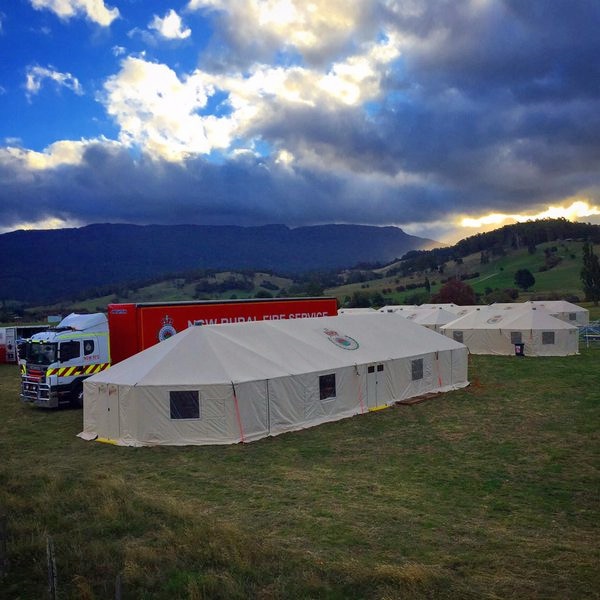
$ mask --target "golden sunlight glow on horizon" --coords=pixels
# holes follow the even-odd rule
[[[532,215],[512,214],[492,213],[478,218],[462,217],[458,222],[458,226],[466,228],[479,228],[492,225],[501,226],[507,222],[515,221],[520,223],[535,220],[547,218],[564,218],[572,221],[578,218],[600,215],[600,207],[592,204],[587,200],[578,199],[573,201],[569,206],[549,206],[547,210]]]

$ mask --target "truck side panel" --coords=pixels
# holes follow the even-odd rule
[[[112,304],[108,306],[111,347],[111,359],[114,364],[171,336],[193,325],[230,323],[259,320],[335,316],[337,312],[337,303],[335,298],[322,297],[322,298],[264,299],[231,301],[129,304]]]
[[[135,303],[127,303],[125,304],[110,304],[108,307],[108,317],[110,352],[110,360],[113,365],[139,352],[138,309]]]

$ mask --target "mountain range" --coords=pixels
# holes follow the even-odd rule
[[[242,270],[267,270],[288,274],[306,273],[311,271],[341,269],[365,262],[387,263],[411,250],[426,249],[441,245],[435,241],[410,235],[399,228],[356,225],[327,225],[293,228],[282,225],[271,225],[256,227],[184,225],[169,226],[164,225],[95,224],[79,228],[47,230],[21,230],[0,235],[0,301],[13,300],[30,303],[47,303],[66,298],[87,288],[197,269]]]

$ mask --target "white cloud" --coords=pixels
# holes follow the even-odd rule
[[[47,9],[53,12],[60,18],[66,20],[76,16],[83,15],[89,20],[105,27],[110,25],[120,14],[118,8],[110,8],[106,6],[103,0],[30,0],[33,8],[38,10]]]
[[[34,151],[15,146],[8,146],[4,148],[0,148],[0,163],[13,162],[18,162],[25,166],[32,171],[37,171],[49,169],[67,165],[73,166],[81,164],[85,152],[90,146],[99,144],[116,146],[116,143],[105,138],[101,138],[94,140],[85,140],[75,141],[65,140],[56,142],[45,148],[43,152]]]
[[[215,91],[209,78],[198,72],[182,80],[167,66],[129,57],[122,64],[122,70],[105,83],[107,112],[115,118],[121,128],[120,139],[126,145],[138,145],[151,155],[174,161],[181,160],[191,154],[209,153],[213,148],[226,148],[231,141],[228,124],[211,115],[203,116],[196,113],[206,105],[209,96]]]
[[[191,36],[191,29],[187,28],[184,29],[181,17],[172,9],[162,18],[155,15],[152,21],[149,25],[149,28],[155,30],[163,37],[167,39],[185,39]]]
[[[247,52],[259,46],[272,46],[273,50],[277,51],[286,46],[294,48],[304,54],[305,58],[319,55],[323,52],[330,51],[330,58],[336,53],[336,49],[361,33],[362,29],[368,29],[371,20],[366,15],[371,9],[372,3],[360,2],[350,2],[343,0],[190,0],[187,9],[217,13],[222,21],[229,37],[235,39],[238,46]]]
[[[28,98],[38,93],[42,86],[42,82],[46,79],[53,81],[59,86],[65,87],[78,95],[83,95],[83,90],[78,79],[69,73],[64,73],[57,71],[51,66],[47,68],[38,66],[30,66],[27,70],[25,87],[27,92]]]
[[[349,105],[355,105],[378,96],[380,92],[380,84],[384,66],[399,56],[399,51],[391,38],[381,43],[368,45],[363,53],[348,57],[345,61],[335,63],[329,72],[319,82],[319,87],[342,103]]]
[[[107,111],[114,117],[121,130],[120,138],[126,145],[135,145],[152,155],[176,162],[194,154],[207,154],[214,150],[227,151],[234,142],[239,143],[243,139],[250,148],[253,134],[263,125],[272,121],[274,112],[299,108],[320,111],[334,110],[341,106],[358,106],[377,97],[381,93],[380,84],[387,65],[398,56],[392,40],[386,39],[378,43],[366,44],[361,50],[344,61],[334,64],[329,71],[324,71],[296,66],[284,67],[256,64],[249,73],[213,74],[197,70],[186,77],[180,78],[168,66],[131,57],[123,61],[122,70],[105,83]],[[226,94],[224,116],[204,115],[199,114],[216,91]]]

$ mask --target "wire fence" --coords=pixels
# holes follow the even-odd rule
[[[600,346],[600,320],[591,322],[587,325],[579,327],[579,335],[580,343],[584,343],[586,347],[591,347],[596,345]]]

